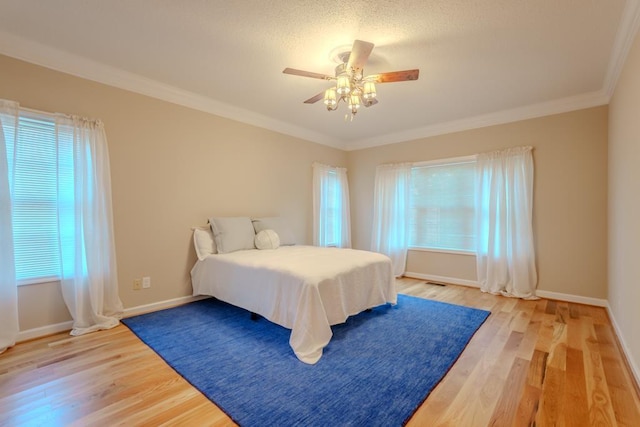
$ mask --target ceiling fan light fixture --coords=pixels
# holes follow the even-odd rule
[[[351,84],[349,76],[345,74],[344,74],[337,76],[337,80],[336,91],[340,96],[344,96],[348,95],[351,90]]]
[[[325,91],[324,98],[324,103],[329,111],[335,110],[337,107],[337,102],[336,89],[334,88],[330,88]]]
[[[368,101],[373,99],[376,98],[377,94],[374,82],[372,81],[366,81],[364,82],[363,91],[363,98]]]
[[[361,101],[360,97],[357,93],[353,93],[349,98],[348,104],[354,114],[357,109],[359,109],[361,105]]]
[[[375,83],[387,83],[417,80],[419,75],[419,69],[388,72],[365,76],[363,70],[374,46],[372,43],[355,39],[350,51],[346,51],[342,48],[336,51],[335,60],[340,63],[335,67],[334,76],[289,68],[284,68],[283,73],[335,82],[336,85],[304,101],[305,104],[313,104],[322,99],[328,111],[333,111],[337,109],[340,102],[343,101],[351,111],[345,115],[345,121],[349,119],[353,120],[360,106],[370,107],[378,104],[376,87]]]

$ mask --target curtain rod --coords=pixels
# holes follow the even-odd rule
[[[47,116],[53,118],[58,115],[68,118],[75,118],[87,121],[92,123],[99,124],[103,122],[99,119],[88,118],[81,116],[68,114],[56,112],[49,112],[35,109],[21,106],[19,104],[19,110],[21,110],[30,113]]]
[[[37,114],[48,115],[54,115],[59,113],[54,113],[46,111],[39,110],[31,108],[20,106],[22,105],[19,105],[19,109],[24,111]]]
[[[17,101],[9,99],[6,99],[0,98],[0,102],[4,102],[5,101],[11,104],[16,105],[17,103],[18,110],[32,113],[37,114],[45,115],[49,115],[58,114],[26,107],[21,104]]]

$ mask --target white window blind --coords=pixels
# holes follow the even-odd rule
[[[462,161],[446,161],[412,167],[410,205],[410,218],[409,247],[458,251],[475,251],[475,219],[474,194],[475,160],[466,160]]]
[[[338,179],[338,175],[336,171],[329,171],[326,176],[325,186],[323,187],[326,206],[325,213],[326,215],[324,224],[327,229],[323,230],[326,240],[326,246],[340,246],[342,230],[341,231],[342,208],[342,199],[340,183]]]
[[[54,118],[47,115],[21,111],[18,126],[18,133],[15,145],[11,143],[7,143],[7,155],[13,188],[12,196],[14,244],[16,271],[16,278],[19,284],[33,283],[59,279],[61,269],[60,264],[58,206],[58,202],[73,193],[73,169],[72,146],[69,140],[58,147],[56,140],[56,130]],[[8,141],[13,141],[15,136],[13,127],[5,126],[4,131]]]
[[[313,200],[314,210],[313,215],[314,229],[313,244],[319,246],[350,247],[349,193],[346,169],[313,162]]]

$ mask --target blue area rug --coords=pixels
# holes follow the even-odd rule
[[[125,324],[182,376],[242,426],[395,426],[405,424],[455,362],[475,332],[491,313],[486,311],[400,295],[397,306],[382,306],[349,318],[345,324],[332,326],[333,337],[317,365],[308,365],[299,361],[288,344],[290,331],[261,318],[253,322],[248,312],[212,298],[161,311],[124,319]]]

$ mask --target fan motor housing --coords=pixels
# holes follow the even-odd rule
[[[344,74],[348,74],[347,69],[347,63],[340,63],[342,64],[338,64],[335,68],[335,76],[337,77],[340,75]]]

